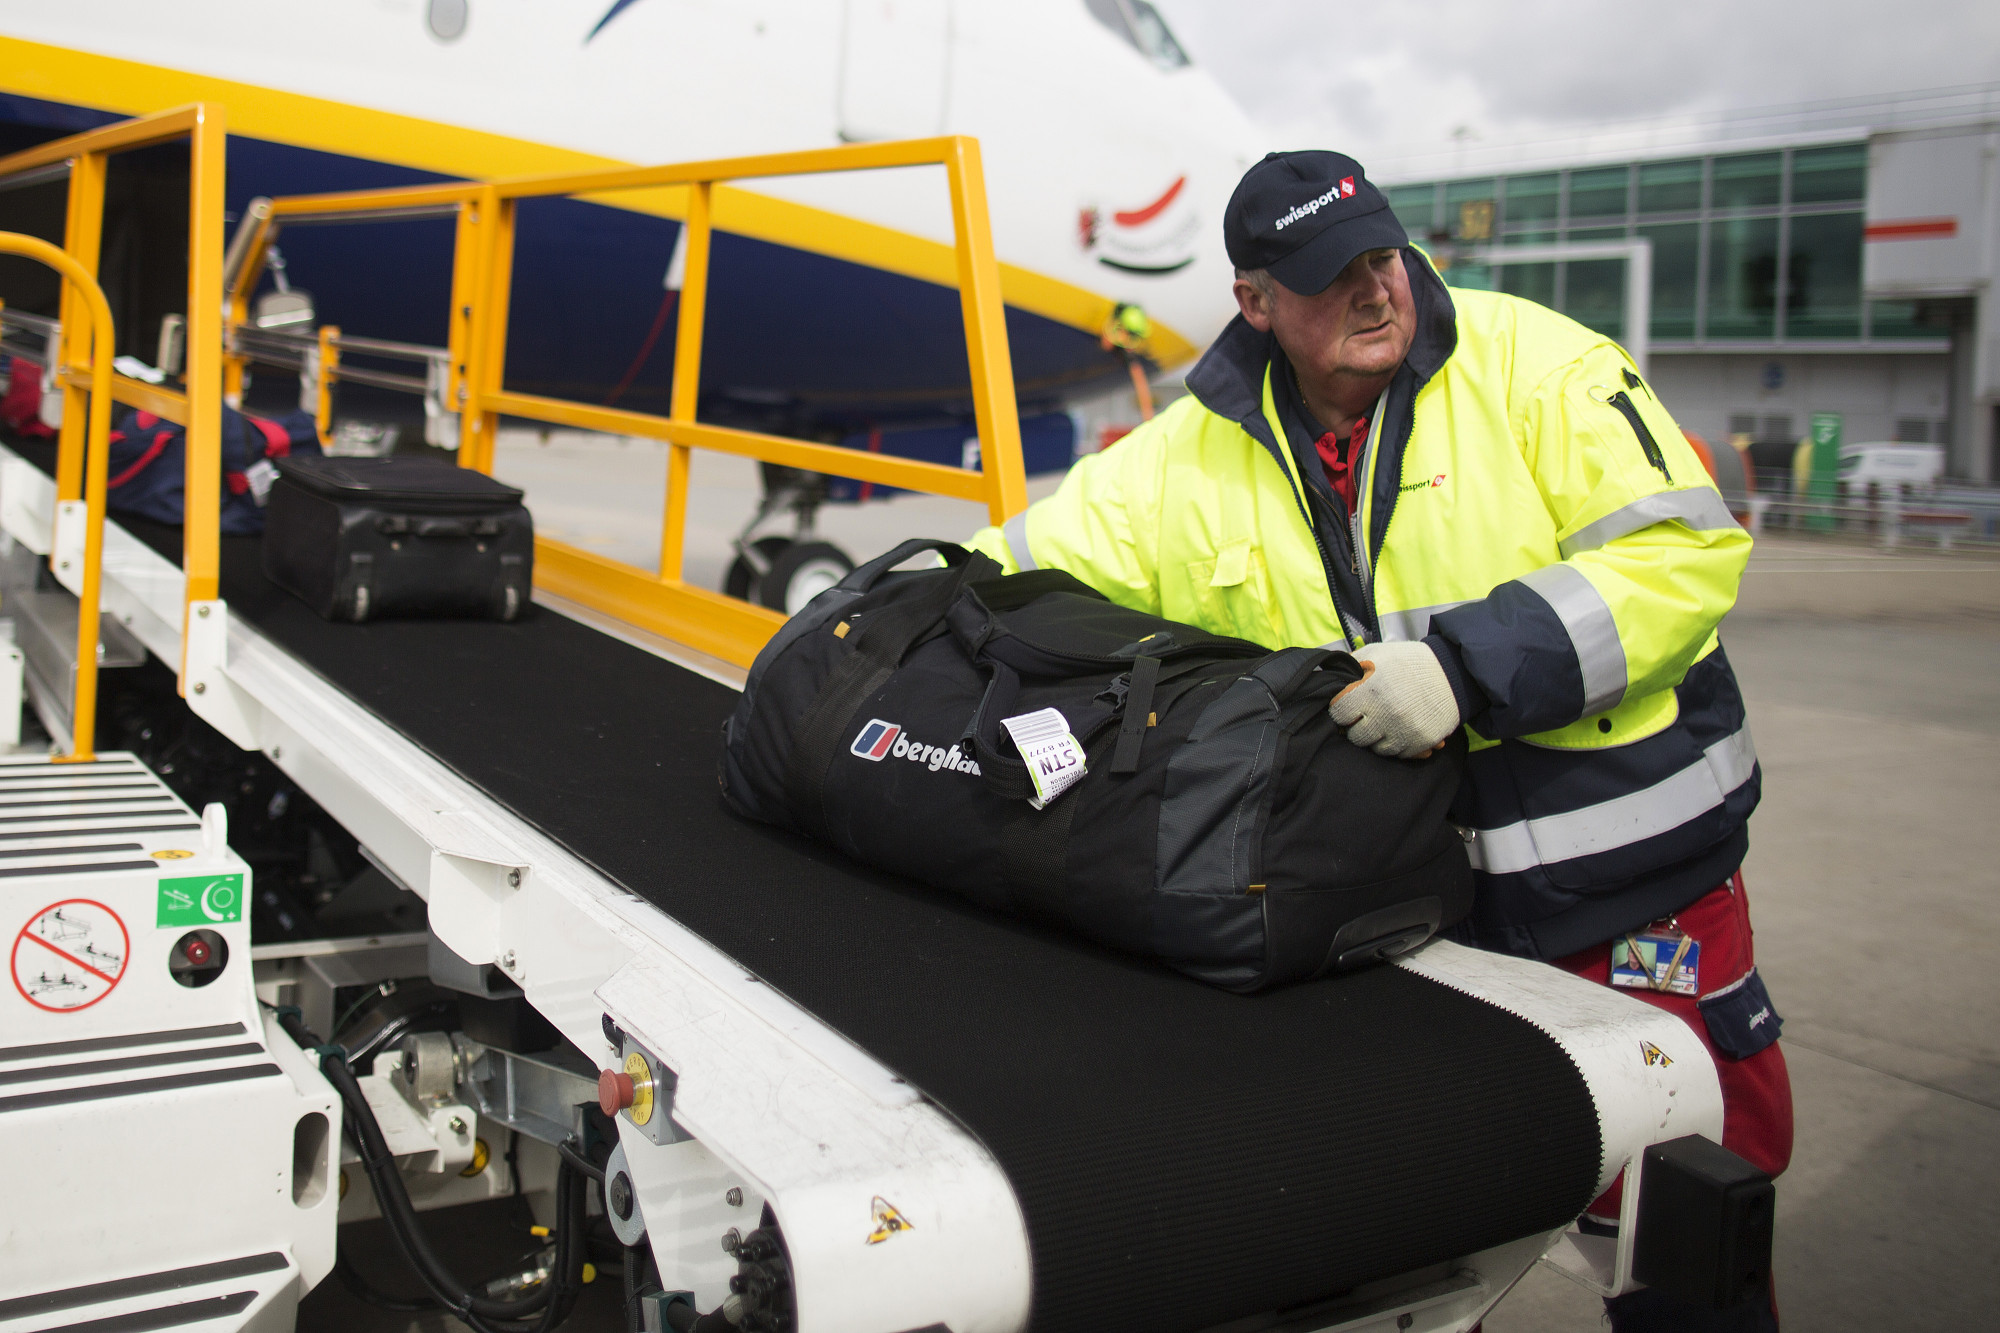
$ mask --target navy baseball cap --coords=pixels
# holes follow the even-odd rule
[[[1228,202],[1223,222],[1226,251],[1235,267],[1244,270],[1267,269],[1278,282],[1295,293],[1310,296],[1323,292],[1355,257],[1370,250],[1408,246],[1408,237],[1380,190],[1368,181],[1360,164],[1350,157],[1329,151],[1311,150],[1269,154],[1245,174]]]

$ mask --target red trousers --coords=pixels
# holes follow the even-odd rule
[[[1724,1106],[1723,1146],[1775,1177],[1788,1166],[1793,1144],[1793,1109],[1787,1069],[1779,1044],[1774,1042],[1745,1059],[1732,1059],[1716,1046],[1699,1005],[1700,999],[1738,984],[1754,967],[1753,936],[1741,873],[1677,914],[1674,923],[1700,945],[1696,995],[1681,995],[1631,988],[1622,992],[1681,1017],[1707,1047],[1717,1068]],[[1607,942],[1554,962],[1556,966],[1609,986],[1612,946]],[[1622,1177],[1587,1209],[1593,1220],[1615,1224],[1619,1214]]]

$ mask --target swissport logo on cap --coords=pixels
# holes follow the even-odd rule
[[[1314,150],[1270,154],[1245,173],[1224,213],[1225,247],[1234,266],[1244,270],[1267,269],[1282,286],[1302,295],[1315,295],[1324,290],[1355,257],[1370,250],[1407,247],[1409,240],[1381,191],[1368,181],[1361,164],[1343,154]]]

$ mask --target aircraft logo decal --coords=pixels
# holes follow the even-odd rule
[[[1106,211],[1093,203],[1079,209],[1077,231],[1080,247],[1104,265],[1125,272],[1149,275],[1170,274],[1192,263],[1200,229],[1200,219],[1187,192],[1187,176],[1182,173],[1155,199],[1135,209]]]

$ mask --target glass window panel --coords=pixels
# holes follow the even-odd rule
[[[1536,245],[1553,243],[1556,239],[1556,233],[1552,228],[1538,227],[1537,228],[1509,229],[1500,239],[1501,245]]]
[[[1876,301],[1870,303],[1870,338],[1885,340],[1916,339],[1935,339],[1947,336],[1947,331],[1935,325],[1918,323],[1918,304],[1913,301]]]
[[[1556,265],[1552,263],[1525,263],[1500,266],[1495,269],[1499,279],[1499,290],[1548,306],[1553,307]]]
[[[1694,338],[1699,256],[1699,223],[1683,223],[1638,228],[1638,234],[1653,241],[1650,333],[1654,339],[1689,339]]]
[[[1778,238],[1777,219],[1738,218],[1711,221],[1706,337],[1710,339],[1768,339],[1774,337]]]
[[[1797,203],[1856,201],[1865,199],[1867,156],[1866,146],[1862,143],[1796,150],[1793,155],[1792,202]]]
[[[1432,230],[1434,223],[1435,186],[1431,183],[1391,186],[1385,192],[1389,204],[1406,231],[1414,238],[1421,238]]]
[[[1566,240],[1573,243],[1591,243],[1609,241],[1622,241],[1627,239],[1627,229],[1621,225],[1617,227],[1569,228],[1566,234]]]
[[[1494,267],[1468,259],[1452,265],[1443,275],[1449,286],[1472,290],[1489,291],[1494,289]]]
[[[1625,262],[1620,260],[1569,261],[1565,281],[1564,313],[1600,333],[1616,338],[1623,336]]]
[[[1858,338],[1860,329],[1863,222],[1861,213],[1793,216],[1787,264],[1787,338]]]
[[[1782,154],[1774,152],[1715,158],[1713,172],[1713,208],[1720,209],[1774,206],[1780,202]]]
[[[1574,171],[1570,173],[1569,213],[1570,218],[1625,216],[1627,210],[1627,185],[1629,168],[1619,167]]]
[[[1695,211],[1701,207],[1702,174],[1703,163],[1699,158],[1675,162],[1642,164],[1639,168],[1637,211],[1642,214],[1668,212]]]
[[[1492,238],[1496,212],[1497,182],[1489,179],[1450,182],[1446,187],[1444,225],[1454,237],[1467,240],[1486,240]]]
[[[1557,215],[1559,194],[1559,176],[1556,172],[1538,175],[1507,178],[1504,185],[1504,221],[1510,229],[1519,224],[1539,222],[1553,222]]]

